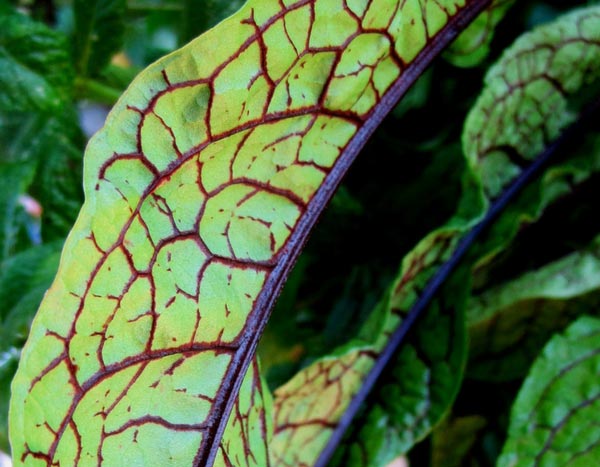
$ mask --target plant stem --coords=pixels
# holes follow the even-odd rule
[[[95,80],[88,78],[78,78],[75,83],[76,93],[77,97],[81,99],[88,99],[99,103],[106,104],[111,106],[115,104],[123,92],[123,90],[115,88]]]

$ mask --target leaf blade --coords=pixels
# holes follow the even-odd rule
[[[120,443],[139,442],[149,447],[154,436],[165,438],[165,447],[150,460],[140,451],[128,453],[128,462],[159,466],[165,463],[212,465],[231,408],[273,300],[318,213],[367,137],[432,56],[448,39],[446,25],[469,16],[485,2],[449,3],[455,16],[447,17],[444,9],[434,9],[410,42],[399,32],[419,15],[416,9],[379,9],[375,2],[357,13],[340,2],[302,0],[294,3],[266,2],[259,8],[252,3],[192,44],[151,66],[114,108],[104,129],[89,144],[85,168],[86,202],[65,247],[58,276],[35,320],[13,387],[11,418],[13,447],[17,461],[35,459],[51,465],[57,458],[67,465],[102,458],[118,461]],[[158,398],[157,388],[179,387],[188,372],[201,372],[213,376],[191,385],[187,394],[170,391],[176,409],[144,408],[137,402],[140,397]],[[59,396],[43,407],[34,408],[26,401],[52,396],[51,388],[59,381],[69,381],[69,397]],[[286,18],[298,14],[313,27],[286,33]],[[293,159],[273,160],[268,155],[279,145],[292,145],[281,153]],[[348,45],[366,42],[371,48],[369,57]],[[414,61],[405,79],[398,80],[402,62]],[[76,426],[95,418],[96,423],[84,434]],[[278,68],[276,55],[290,63],[288,70]],[[358,82],[352,76],[369,59]],[[233,110],[227,103],[247,99]],[[264,155],[255,167],[253,152]],[[333,10],[339,22],[327,21]],[[189,412],[199,414],[190,421]]]
[[[593,422],[597,410],[600,388],[596,379],[600,349],[600,322],[596,318],[582,317],[570,326],[564,334],[555,336],[544,349],[534,365],[519,394],[512,409],[508,440],[498,461],[498,466],[515,465],[529,465],[533,462],[542,462],[546,465],[569,465],[580,466],[594,464],[600,457],[600,436]]]

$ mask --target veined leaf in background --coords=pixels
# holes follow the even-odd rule
[[[493,200],[503,188],[518,176],[540,150],[552,142],[569,123],[577,119],[581,112],[581,106],[597,97],[596,89],[600,80],[600,9],[595,5],[566,14],[520,37],[490,70],[486,76],[484,90],[467,118],[463,135],[463,146],[469,163],[484,183],[485,193]],[[599,138],[592,132],[577,149],[573,149],[568,160],[548,169],[543,176],[530,185],[517,202],[510,206],[492,227],[484,242],[478,247],[482,254],[476,268],[474,283],[476,288],[484,286],[491,261],[502,251],[506,249],[520,228],[539,219],[544,210],[561,196],[571,193],[575,187],[600,170]]]
[[[90,465],[119,463],[127,449],[128,465],[213,465],[230,412],[272,303],[307,234],[340,179],[369,134],[437,51],[486,4],[486,0],[429,2],[374,1],[346,3],[340,0],[250,1],[242,10],[186,47],[152,65],[132,84],[88,146],[84,179],[86,201],[65,246],[58,274],[34,322],[12,386],[10,422],[13,453],[17,465]]]
[[[498,462],[497,467],[515,467],[535,465],[582,467],[597,465],[600,460],[600,430],[597,423],[597,415],[600,409],[600,320],[589,317],[582,317],[569,327],[564,334],[556,336],[550,341],[536,361],[521,389],[512,410],[508,438]]]
[[[561,330],[578,315],[595,313],[600,303],[600,247],[597,240],[589,249],[576,252],[566,257],[485,292],[472,300],[468,307],[469,330],[471,341],[469,372],[471,376],[488,380],[508,380],[523,376],[546,341],[553,332]]]
[[[466,155],[469,162],[481,174],[486,193],[492,198],[496,197],[504,187],[570,123],[576,119],[579,109],[573,108],[578,94],[588,85],[600,77],[600,10],[596,5],[565,15],[553,22],[520,37],[486,75],[484,90],[467,119],[463,139]]]
[[[338,451],[333,466],[378,467],[407,452],[419,441],[429,434],[434,426],[444,417],[455,398],[460,386],[467,355],[466,334],[464,313],[469,284],[468,268],[461,268],[460,272],[449,279],[437,297],[433,300],[422,318],[414,327],[396,356],[390,362],[391,370],[379,379],[373,395],[365,413],[357,417],[344,444]],[[400,311],[392,308],[392,313]]]
[[[474,221],[483,204],[480,200],[478,209],[475,204],[464,212],[472,220],[456,219],[448,226],[433,232],[417,245],[403,260],[401,269],[389,293],[372,313],[356,341],[350,343],[299,372],[293,379],[275,392],[275,434],[272,442],[273,466],[315,465],[340,419],[358,391],[389,339],[418,298],[423,288],[442,264],[448,260],[461,236]],[[393,375],[374,391],[379,394],[369,412],[360,418],[357,430],[345,444],[351,445],[347,452],[338,452],[333,465],[378,466],[409,450],[416,441],[422,439],[441,418],[453,400],[459,387],[466,356],[464,310],[469,281],[462,273],[447,286],[454,291],[447,296],[443,295],[431,305],[426,318],[416,326],[412,336],[395,358]]]
[[[480,174],[488,194],[492,197],[527,165],[537,148],[549,144],[564,127],[579,116],[582,104],[593,98],[600,78],[600,9],[596,6],[574,11],[521,37],[489,72],[486,78],[486,87],[467,120],[464,136],[465,149],[474,170]],[[492,227],[484,242],[479,247],[481,256],[474,273],[475,297],[468,313],[473,341],[473,359],[482,359],[479,364],[472,361],[470,375],[498,380],[514,378],[523,373],[552,331],[564,328],[568,319],[589,309],[585,306],[581,309],[574,303],[565,310],[559,300],[551,300],[553,271],[564,268],[563,273],[584,277],[583,268],[592,261],[584,252],[581,259],[578,255],[521,278],[512,278],[513,285],[496,284],[496,292],[490,290],[479,297],[480,290],[490,286],[490,271],[500,266],[496,260],[500,252],[511,253],[510,245],[519,228],[538,220],[546,209],[560,198],[573,192],[600,169],[600,139],[592,132],[569,151],[569,158],[546,170],[543,176],[529,186],[517,202],[510,206]],[[519,294],[512,303],[498,302],[500,291],[516,286],[522,292],[525,285],[530,293]],[[530,348],[528,352],[521,347],[513,354],[509,350],[516,341]],[[535,331],[530,325],[544,321],[545,325]],[[569,295],[564,286],[558,285],[562,292]],[[535,286],[528,282],[529,278],[535,278]],[[583,290],[576,292],[571,288],[572,294],[581,295]],[[482,305],[490,300],[490,306]]]

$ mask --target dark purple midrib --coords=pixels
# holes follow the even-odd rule
[[[206,434],[210,448],[201,450],[195,461],[195,467],[209,467],[213,465],[227,422],[238,392],[249,366],[254,357],[257,346],[274,304],[312,229],[349,168],[372,134],[387,115],[437,55],[482,11],[490,4],[492,0],[473,0],[452,17],[448,22],[434,37],[430,38],[428,44],[401,74],[397,80],[373,109],[362,126],[351,139],[331,171],[308,204],[305,212],[284,248],[285,252],[280,256],[280,260],[269,276],[261,292],[257,298],[254,310],[248,320],[248,325],[231,365],[232,370],[228,377],[230,384],[224,381],[226,389],[217,397],[225,403],[216,402],[213,417],[219,421],[211,425]],[[375,376],[373,381],[366,391],[361,390],[353,400],[315,466],[324,467],[358,408],[374,384]]]

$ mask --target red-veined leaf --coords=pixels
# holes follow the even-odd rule
[[[88,145],[85,163],[85,204],[65,246],[58,274],[36,317],[12,387],[11,440],[16,465],[119,465],[126,456],[128,465],[211,465],[219,451],[221,437],[272,303],[311,226],[368,135],[430,60],[486,2],[482,1],[431,1],[257,0],[186,47],[157,62],[140,75],[112,110],[106,125]]]

